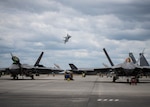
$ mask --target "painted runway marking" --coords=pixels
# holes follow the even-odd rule
[[[109,99],[109,101],[113,101],[113,99]]]
[[[102,101],[102,99],[98,99],[97,101]]]
[[[102,101],[107,101],[109,99],[105,99]]]
[[[119,101],[119,99],[115,99],[115,101]]]
[[[100,101],[107,102],[105,101],[114,102],[118,102],[120,100],[118,99],[97,99],[98,102],[102,102]]]

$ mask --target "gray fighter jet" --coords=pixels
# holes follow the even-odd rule
[[[16,56],[14,56],[11,52],[11,55],[13,63],[10,67],[5,69],[6,70],[2,72],[8,72],[13,78],[14,79],[18,79],[19,74],[20,76],[24,76],[31,77],[31,79],[34,79],[34,74],[37,76],[39,76],[39,74],[49,74],[53,72],[59,71],[63,71],[59,69],[59,70],[55,68],[47,67],[44,66],[39,64],[42,57],[44,53],[45,52],[41,52],[40,56],[39,57],[35,63],[34,65],[22,64],[20,63],[20,59]]]
[[[98,73],[94,71],[94,68],[77,68],[74,64],[70,63],[69,65],[71,69],[70,71],[74,72],[72,73],[81,74],[83,73],[88,74],[96,74]]]
[[[105,47],[103,50],[109,61],[111,65],[111,67],[107,67],[106,70],[106,72],[114,72],[115,75],[113,77],[113,82],[117,81],[115,80],[118,79],[119,76],[124,76],[129,77],[134,76],[135,78],[139,77],[139,75],[143,74],[143,70],[142,72],[143,67],[139,66],[138,64],[134,64],[131,59],[130,57],[126,58],[125,62],[122,63],[117,65],[114,65],[107,52],[105,49]],[[101,72],[101,70],[103,69],[99,68],[94,70],[98,71],[96,72]]]
[[[39,63],[42,57],[44,52],[41,52],[40,56],[39,57],[34,65],[22,64],[20,63],[20,59],[16,56],[14,56],[11,52],[11,55],[13,63],[9,68],[8,67],[6,71],[8,71],[11,75],[13,78],[14,79],[18,79],[19,74],[20,75],[23,76],[32,77],[30,78],[34,79],[34,75],[32,74],[37,74],[38,76],[37,67],[38,65],[39,67]]]
[[[65,38],[64,43],[65,44],[68,42],[71,37],[68,33],[66,37],[63,38]]]

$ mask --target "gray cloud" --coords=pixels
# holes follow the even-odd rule
[[[146,48],[146,54],[149,59],[148,55],[150,52],[149,48],[150,42],[149,32],[150,26],[150,14],[149,10],[150,6],[150,2],[147,0],[142,1],[132,0],[121,1],[119,0],[113,0],[109,2],[105,0],[93,0],[95,1],[88,0],[84,1],[74,0],[69,1],[67,0],[31,0],[0,0],[0,18],[0,59],[3,61],[0,61],[0,66],[8,66],[11,62],[9,53],[11,52],[21,57],[22,61],[26,63],[33,64],[40,52],[44,50],[45,54],[42,62],[48,66],[54,62],[59,64],[65,68],[68,68],[68,63],[72,62],[81,66],[96,66],[102,66],[101,62],[102,63],[107,61],[103,52],[102,48],[107,47],[105,48],[109,50],[114,61],[117,63],[121,62],[127,55],[130,50],[137,54],[144,48]],[[72,37],[67,44],[63,44],[63,40],[68,32]],[[9,64],[3,63],[4,59]]]
[[[34,13],[39,13],[39,14],[44,12],[47,11],[59,11],[59,8],[56,8],[60,6],[59,5],[58,3],[54,1],[45,0],[41,1],[43,2],[35,0],[29,1],[25,0],[19,1],[21,0],[13,0],[15,1],[9,0],[1,0],[0,2],[2,10],[4,8],[6,9],[2,11],[5,12],[7,12],[11,14],[14,13],[23,13],[21,12],[27,13],[25,12]]]
[[[149,13],[150,7],[150,1],[146,0],[144,2],[142,1],[133,0],[121,1],[116,0],[110,1],[108,2],[103,0],[87,1],[77,1],[71,2],[73,1],[62,0],[61,3],[63,3],[63,4],[71,7],[85,15],[89,15],[93,17],[97,16],[106,16],[110,17],[107,21],[104,26],[108,26],[109,28],[103,30],[107,30],[107,32],[111,31],[114,35],[114,36],[110,36],[111,39],[119,39],[124,38],[122,39],[143,40],[150,39],[148,36],[149,33],[149,25],[144,23],[149,23],[150,19],[150,11]],[[122,35],[122,34],[120,35],[120,32],[126,33],[127,36]],[[113,16],[119,20],[115,20],[114,19],[114,18],[111,19],[111,16]],[[96,27],[96,32],[102,29]],[[138,29],[139,34],[133,33]],[[121,22],[119,26],[117,23],[118,23],[118,21]],[[148,30],[144,30],[146,27]],[[116,32],[117,34],[115,37],[115,34]],[[97,24],[102,24],[100,23],[96,23]],[[106,37],[109,37],[107,34]],[[117,29],[114,30],[114,28],[115,28]],[[96,24],[94,23],[92,23],[92,24]],[[117,32],[119,32],[119,35],[118,33]],[[100,17],[96,17],[98,18]],[[114,23],[113,25],[113,21]],[[133,31],[131,31],[132,29]],[[141,31],[140,33],[139,31]],[[101,33],[100,31],[99,33]]]

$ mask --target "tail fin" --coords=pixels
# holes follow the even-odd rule
[[[57,64],[53,64],[57,67],[56,68],[60,69],[60,66]]]
[[[149,66],[149,64],[145,57],[143,53],[138,54],[140,55],[140,66]]]
[[[104,47],[103,50],[105,54],[111,65],[111,66],[115,66],[114,65],[107,52]]]
[[[73,64],[69,64],[70,68],[73,70],[78,70],[78,68]]]
[[[44,53],[45,52],[41,52],[40,56],[39,57],[35,63],[34,66],[38,66]]]
[[[103,63],[103,64],[107,69],[109,66],[107,64]]]
[[[136,60],[133,54],[133,52],[132,54],[130,51],[129,56],[132,60],[135,65],[137,61]]]

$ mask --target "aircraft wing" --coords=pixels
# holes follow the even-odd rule
[[[150,69],[150,66],[142,66],[143,69]]]
[[[94,70],[100,73],[109,73],[114,72],[116,75],[121,76],[133,75],[137,74],[135,75],[140,74],[141,74],[141,72],[142,68],[140,66],[136,65],[133,66],[131,63],[121,63],[123,64],[119,64],[114,66],[102,68],[98,68]],[[133,74],[127,71],[134,71]]]
[[[85,73],[89,75],[93,75],[98,73],[94,71],[94,68],[80,68],[76,71],[72,71],[78,73],[78,74]]]
[[[106,66],[103,68],[96,68],[93,70],[97,70],[99,72],[103,73],[111,71],[111,70],[120,69],[123,67],[121,66],[123,65],[119,64],[114,66],[108,67],[110,66]]]
[[[94,74],[95,73],[94,69],[89,69],[79,68],[78,70],[74,69],[68,70],[69,71],[74,72],[72,73],[82,74],[83,72],[87,74]]]
[[[98,73],[102,73],[107,74],[105,73],[109,73],[113,70],[110,69],[113,69],[109,67],[105,67],[103,68],[95,68],[94,71],[96,71]]]
[[[8,68],[0,68],[0,72],[2,72],[6,70]]]
[[[95,68],[79,68],[74,65],[75,64],[70,63],[69,65],[71,69],[72,70],[68,70],[74,72],[72,73],[82,74],[83,72],[87,74],[96,74],[95,70],[93,69]]]
[[[150,75],[150,66],[142,66],[142,71],[143,75],[148,76],[146,75]]]
[[[25,64],[21,64],[21,68],[23,71],[24,72],[30,72],[34,74],[38,73],[39,74],[49,74],[53,72],[56,72],[56,70],[52,68],[48,67],[37,67],[39,66],[36,67],[31,65]],[[14,71],[12,70],[16,70],[20,69],[19,65],[15,64],[13,64],[9,67],[9,71],[12,72]]]
[[[44,74],[48,74],[54,72],[54,73],[58,73],[64,71],[63,69],[59,69],[50,67],[36,67],[35,70],[39,72],[38,73]]]
[[[0,68],[0,78],[2,74],[7,72],[7,69],[9,68]]]

